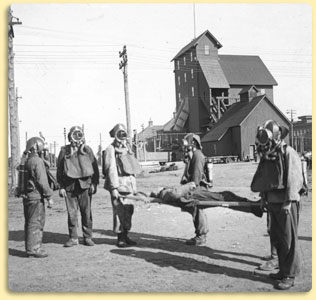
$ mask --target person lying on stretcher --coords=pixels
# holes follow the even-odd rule
[[[219,207],[221,202],[227,202],[226,206],[234,210],[243,211],[241,212],[251,213],[258,217],[262,217],[263,213],[262,207],[260,205],[260,200],[256,201],[252,201],[246,198],[238,196],[232,192],[228,191],[217,192],[213,192],[200,186],[196,186],[194,182],[190,182],[183,185],[178,185],[172,188],[163,188],[157,192],[151,192],[150,197],[159,198],[161,199],[163,203],[176,206],[183,208],[194,206],[193,207],[205,208],[217,206],[215,201],[219,201]]]
[[[135,195],[130,195],[128,190],[124,186],[120,186],[118,189],[120,195],[122,199],[141,200],[147,203],[161,203],[178,207],[184,209],[190,207],[196,209],[198,207],[203,209],[211,207],[222,206],[228,207],[235,210],[253,214],[258,217],[262,217],[263,213],[263,209],[261,206],[261,200],[253,201],[239,196],[230,191],[214,192],[199,186],[197,187],[194,182],[190,182],[183,185],[177,185],[171,188],[161,188],[157,191],[152,191],[151,193],[147,194],[139,192]],[[222,205],[224,201],[226,205]]]

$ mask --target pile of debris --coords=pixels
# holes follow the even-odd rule
[[[178,170],[178,166],[174,163],[173,163],[168,166],[163,166],[159,169],[157,170],[153,170],[148,173],[155,173],[169,171],[173,171]]]

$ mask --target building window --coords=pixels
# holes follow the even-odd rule
[[[186,65],[186,57],[183,58],[184,65]]]
[[[191,57],[191,63],[193,60],[193,53],[192,52],[190,53]]]
[[[192,68],[191,70],[191,77],[193,80],[194,76],[194,72]]]
[[[205,45],[205,55],[210,55],[210,49],[209,45]]]
[[[180,76],[178,76],[178,84],[180,87]]]
[[[179,71],[180,67],[180,63],[178,59],[177,61],[177,68]]]
[[[194,98],[194,87],[192,87],[192,95]]]
[[[186,72],[185,74],[184,72],[184,82],[187,82]]]

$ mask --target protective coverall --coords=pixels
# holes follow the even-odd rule
[[[25,228],[25,245],[26,253],[29,254],[38,253],[42,246],[43,231],[45,223],[45,205],[44,200],[50,198],[53,194],[53,192],[49,186],[46,170],[43,160],[39,157],[37,153],[31,153],[25,163],[25,169],[28,175],[27,188],[26,196],[23,200],[25,223],[24,230]]]

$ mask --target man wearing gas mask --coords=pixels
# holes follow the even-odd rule
[[[202,152],[202,148],[199,136],[192,133],[188,133],[184,138],[185,157],[184,160],[186,165],[185,168],[184,173],[180,182],[181,184],[185,184],[190,182],[194,182],[197,187],[203,187],[208,188],[209,186],[205,172],[205,157]],[[193,222],[195,229],[195,235],[196,236],[185,242],[189,245],[204,246],[206,243],[206,239],[209,229],[207,217],[203,209],[201,209],[194,207],[182,209],[191,214],[193,218]]]
[[[102,169],[105,180],[104,188],[110,192],[113,212],[113,230],[117,235],[117,246],[121,248],[136,245],[136,242],[130,239],[128,235],[132,225],[132,217],[134,210],[134,206],[129,203],[124,203],[124,199],[119,196],[123,193],[128,194],[136,194],[136,179],[135,175],[139,174],[141,170],[139,165],[131,149],[131,147],[127,140],[127,132],[125,126],[122,124],[117,124],[110,132],[110,136],[115,140],[102,152]]]
[[[99,182],[99,172],[97,162],[92,150],[89,146],[85,144],[85,140],[84,133],[81,127],[75,126],[69,130],[68,136],[69,144],[61,148],[57,162],[57,180],[60,186],[59,195],[65,199],[68,215],[68,220],[69,240],[63,245],[66,247],[71,247],[79,244],[77,229],[78,225],[78,208],[80,211],[84,245],[89,246],[94,246],[94,242],[92,240],[92,218],[91,205],[92,195],[96,193]]]
[[[254,192],[260,192],[262,196],[262,201],[266,201],[270,219],[270,233],[271,245],[276,246],[279,265],[279,273],[270,273],[270,277],[278,281],[276,289],[286,290],[294,286],[295,276],[299,273],[300,265],[298,242],[298,226],[300,210],[300,196],[303,185],[302,167],[300,158],[296,151],[285,143],[284,139],[288,133],[288,129],[271,120],[267,120],[262,126],[258,127],[256,137],[256,145],[260,160],[258,167],[251,184],[251,190]]]
[[[39,258],[47,257],[48,255],[42,248],[42,243],[43,231],[45,223],[45,201],[46,199],[51,206],[53,192],[49,185],[45,165],[43,159],[41,158],[44,147],[44,141],[38,137],[32,137],[27,142],[26,149],[24,152],[26,159],[24,166],[25,175],[23,187],[20,191],[23,196],[23,200],[25,223],[24,230],[25,228],[25,247],[27,256]]]

